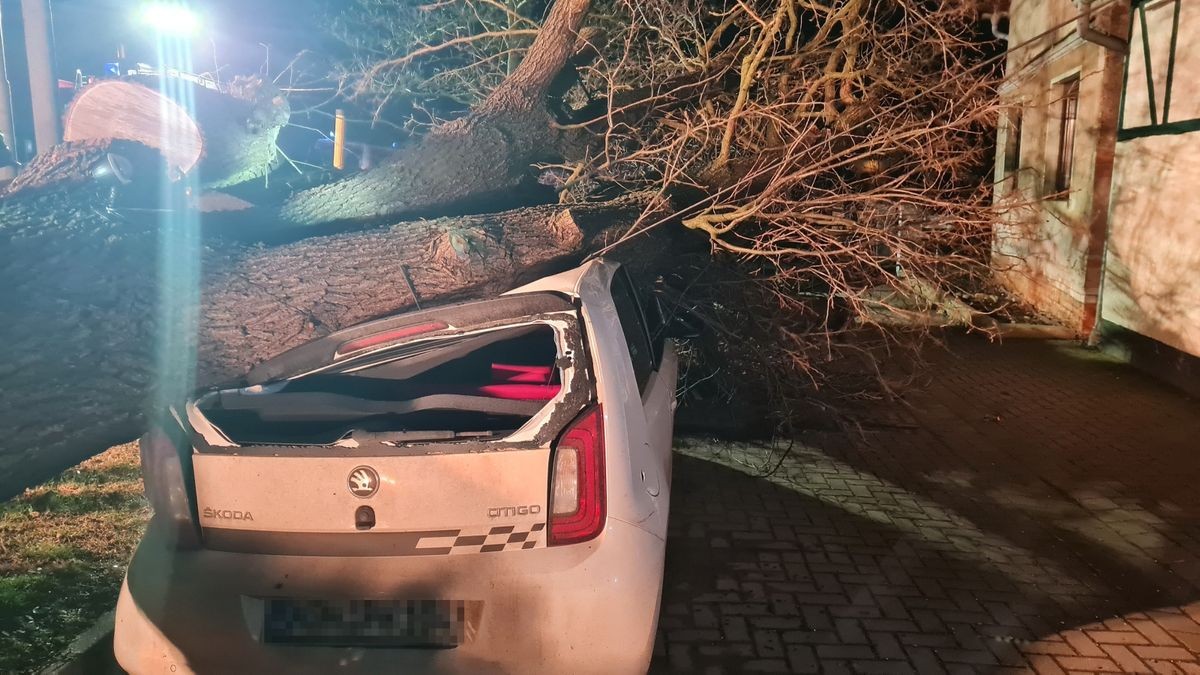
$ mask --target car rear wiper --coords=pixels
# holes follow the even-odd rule
[[[438,441],[473,440],[479,440],[503,436],[509,434],[512,430],[502,431],[465,431],[443,430],[409,430],[387,431],[368,431],[355,429],[342,438],[362,442],[376,442],[399,443]]]
[[[262,421],[274,422],[353,421],[373,416],[390,415],[407,415],[429,411],[475,412],[496,415],[531,417],[547,404],[545,400],[525,400],[497,398],[489,396],[462,394],[432,394],[405,400],[375,400],[334,393],[316,392],[279,393],[272,396],[244,396],[235,391],[220,391],[219,400],[222,410],[255,412]]]

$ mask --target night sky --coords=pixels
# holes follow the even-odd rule
[[[212,70],[214,42],[218,61],[224,66],[231,66],[234,73],[258,70],[265,58],[265,49],[260,43],[271,44],[272,62],[278,57],[285,64],[290,55],[304,48],[322,48],[326,33],[322,24],[326,6],[337,0],[207,0],[190,5],[204,17],[201,29],[192,44],[197,71]],[[138,9],[144,4],[135,0],[52,0],[58,71],[64,79],[72,77],[77,67],[88,73],[99,74],[105,62],[114,60],[118,47],[124,43],[128,62],[141,61],[154,64],[154,36],[137,21]]]

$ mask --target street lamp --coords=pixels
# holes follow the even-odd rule
[[[178,2],[153,2],[144,6],[139,14],[140,22],[160,35],[176,37],[189,37],[195,34],[200,27],[201,22],[198,14],[185,4]]]

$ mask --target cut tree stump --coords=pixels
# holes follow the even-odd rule
[[[201,183],[207,187],[225,187],[264,176],[273,167],[277,154],[275,143],[280,130],[291,114],[287,100],[276,88],[256,77],[236,78],[218,91],[181,78],[146,78],[105,80],[84,88],[69,106],[64,119],[64,141],[119,139],[137,141],[160,151],[170,166],[182,173],[198,171]]]

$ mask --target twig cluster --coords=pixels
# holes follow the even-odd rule
[[[728,330],[725,359],[757,361],[742,368],[766,374],[780,401],[805,396],[847,360],[881,374],[880,358],[909,328],[964,321],[946,308],[989,285],[992,228],[998,217],[991,196],[1001,43],[996,42],[977,2],[970,0],[596,0],[574,60],[552,93],[560,160],[542,165],[564,201],[593,199],[613,189],[657,191],[682,207],[675,221],[708,238],[712,251],[741,265],[741,287],[733,291],[728,279],[691,285],[693,308],[709,307],[711,323]],[[388,17],[389,39],[364,51],[356,90],[379,101],[417,90],[469,103],[479,101],[508,73],[536,30],[536,13],[512,0],[445,0],[434,5],[408,6],[414,20],[401,25]],[[635,246],[646,231],[670,220],[646,219],[605,248]],[[396,6],[395,0],[357,0],[362,9]]]

